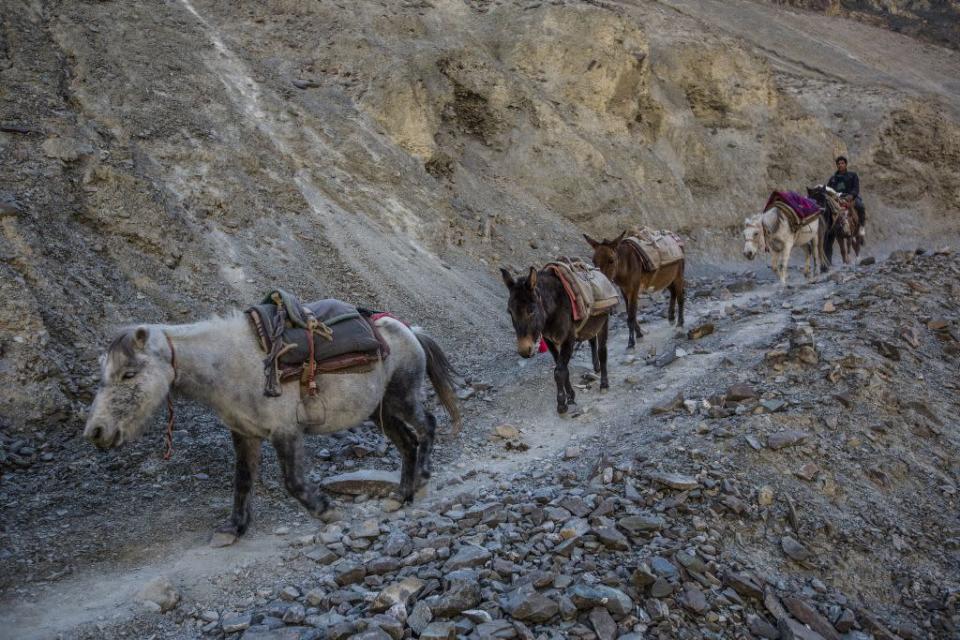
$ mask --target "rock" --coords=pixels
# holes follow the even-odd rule
[[[14,217],[23,212],[22,207],[16,199],[11,195],[4,192],[0,192],[0,219],[7,217]]]
[[[672,594],[674,590],[673,584],[663,577],[658,577],[650,588],[650,595],[655,598],[664,598]]]
[[[617,625],[607,610],[601,607],[595,607],[589,614],[588,618],[597,636],[598,640],[615,640],[617,631]]]
[[[215,532],[212,536],[209,545],[212,548],[220,548],[232,545],[238,541],[238,536],[232,533],[224,532]]]
[[[399,637],[396,639],[382,628],[371,621],[375,626],[359,633],[350,636],[348,640],[399,640]],[[293,640],[298,640],[300,636],[298,636]]]
[[[646,475],[650,480],[673,489],[685,491],[695,489],[699,487],[699,483],[694,477],[675,473],[657,472],[653,472]]]
[[[688,339],[695,340],[705,337],[713,333],[715,329],[714,325],[711,323],[704,323],[688,331],[687,334]]]
[[[760,506],[768,506],[772,504],[774,499],[774,493],[772,487],[765,485],[758,490],[758,494],[757,501]]]
[[[353,537],[364,538],[375,538],[379,537],[381,533],[378,519],[372,518],[363,521],[351,529],[351,534]]]
[[[868,266],[876,264],[876,258],[873,256],[868,256],[861,259],[859,263],[860,266]]]
[[[283,622],[287,624],[300,624],[304,622],[305,616],[305,608],[300,603],[296,603],[288,607],[282,618]]]
[[[382,612],[387,610],[397,604],[405,605],[423,589],[425,582],[415,577],[408,577],[403,580],[390,585],[381,591],[370,605],[371,612]]]
[[[564,460],[569,460],[578,458],[581,454],[581,450],[577,447],[571,446],[565,448],[563,456]]]
[[[579,518],[571,518],[564,523],[558,533],[561,538],[565,540],[574,540],[587,534],[590,530],[589,524],[585,519]]]
[[[757,615],[747,614],[747,621],[750,632],[757,636],[771,640],[778,640],[780,637],[780,632],[775,626],[771,624],[765,619]]]
[[[724,574],[723,583],[732,588],[741,596],[753,598],[760,600],[763,598],[763,593],[762,586],[749,574],[733,572],[728,572]]]
[[[299,590],[295,587],[288,585],[281,590],[279,595],[282,600],[289,601],[294,601],[298,599],[301,594]]]
[[[693,585],[689,585],[685,587],[682,602],[683,607],[692,612],[698,614],[703,614],[709,609],[709,605],[703,592],[697,587]]]
[[[620,519],[617,523],[617,525],[631,535],[637,535],[641,533],[661,530],[665,525],[665,520],[660,516],[649,514],[635,514]]]
[[[660,415],[673,412],[683,406],[684,400],[682,393],[678,393],[673,399],[654,406],[651,410],[652,415]]]
[[[486,639],[507,639],[516,638],[517,635],[515,627],[506,620],[494,620],[492,621],[479,624],[471,638]]]
[[[491,553],[482,547],[471,544],[464,544],[453,557],[448,560],[444,566],[444,572],[450,572],[461,569],[482,566],[488,562],[491,558]]]
[[[475,608],[481,601],[481,593],[479,581],[475,572],[460,572],[465,575],[448,574],[449,586],[442,594],[427,598],[426,602],[434,616],[441,617],[453,617],[465,610]]]
[[[381,497],[385,497],[392,492],[399,490],[399,477],[397,473],[377,470],[361,470],[328,477],[321,481],[321,486],[330,491],[350,495],[365,495]]]
[[[520,437],[520,431],[513,426],[508,424],[502,424],[495,427],[494,431],[496,436],[505,439],[515,439]]]
[[[808,433],[795,430],[787,430],[768,435],[767,446],[772,449],[777,450],[787,447],[793,446],[804,442],[808,439],[809,435]]]
[[[630,549],[630,544],[626,537],[621,533],[612,527],[600,527],[592,530],[593,533],[603,545],[611,549],[625,551]]]
[[[347,561],[335,566],[335,580],[339,586],[346,586],[360,582],[366,575],[366,570],[364,564]]]
[[[658,622],[667,619],[669,616],[669,609],[668,605],[659,599],[651,598],[646,601],[644,605],[645,610],[653,621]]]
[[[833,302],[828,300],[824,305],[822,310],[826,313],[832,313],[836,311],[836,308]]]
[[[305,598],[308,604],[314,607],[320,607],[327,594],[321,589],[316,588],[310,590],[306,593]]]
[[[304,637],[310,637],[315,631],[309,627],[297,626],[283,627],[274,629],[267,626],[258,625],[250,628],[242,635],[241,640],[299,640]],[[389,640],[389,636],[385,639]]]
[[[531,584],[526,584],[510,593],[503,601],[502,608],[512,617],[518,620],[536,623],[545,623],[559,613],[559,606],[555,601],[537,592]]]
[[[788,535],[781,538],[781,546],[784,552],[791,558],[796,561],[801,562],[808,560],[812,555],[809,549]]]
[[[221,623],[221,627],[224,633],[234,633],[245,630],[250,626],[252,619],[251,614],[233,614],[223,616]]]
[[[780,633],[781,640],[825,640],[822,635],[787,616],[778,620],[778,629]]]
[[[654,583],[657,579],[646,564],[641,564],[631,575],[631,581],[633,585],[639,589],[641,589]]]
[[[745,383],[737,383],[729,387],[725,394],[727,400],[735,402],[741,402],[745,400],[750,400],[757,399],[759,396],[758,392],[751,386]]]
[[[615,616],[623,616],[628,614],[633,606],[633,601],[623,592],[612,587],[600,585],[577,584],[569,592],[569,597],[578,609],[590,609],[600,606],[605,608]]]
[[[853,611],[845,607],[840,613],[838,617],[834,620],[833,625],[836,630],[841,633],[844,634],[850,631],[856,623],[856,618]]]
[[[419,601],[414,606],[407,619],[407,623],[415,633],[420,634],[433,619],[433,614],[429,607],[425,602]]]
[[[420,640],[456,640],[457,635],[454,623],[450,622],[431,622],[420,634]]]
[[[654,361],[655,366],[659,368],[665,367],[677,360],[677,353],[675,348],[671,347],[662,354],[657,357]]]
[[[146,583],[137,594],[136,599],[141,602],[157,607],[162,612],[166,612],[171,610],[176,607],[180,600],[180,594],[169,580],[163,576],[157,576]]]
[[[490,622],[493,620],[490,614],[486,611],[482,609],[472,609],[463,611],[461,614],[475,624],[481,624],[486,622]]]
[[[650,561],[651,568],[656,575],[668,578],[672,578],[678,576],[678,571],[675,565],[665,558],[661,556],[655,556]]]
[[[827,640],[840,640],[840,635],[827,620],[819,612],[806,602],[796,597],[785,597],[782,601],[791,614],[801,622],[807,625]]]
[[[765,399],[760,401],[759,406],[763,408],[768,413],[774,413],[783,410],[787,404],[783,399]]]
[[[864,608],[857,608],[857,615],[860,621],[862,628],[872,633],[877,640],[900,640],[897,635],[893,633],[888,629],[875,617]]]
[[[41,146],[41,148],[46,156],[51,158],[58,159],[66,163],[76,162],[83,155],[87,155],[92,153],[92,148],[88,145],[82,144],[72,139],[55,137],[46,139]]]
[[[891,343],[881,340],[874,340],[872,343],[879,353],[889,359],[896,361],[901,361],[901,356],[900,349]]]
[[[808,481],[813,480],[819,472],[819,468],[814,462],[808,462],[801,466],[801,468],[794,473],[801,478]]]

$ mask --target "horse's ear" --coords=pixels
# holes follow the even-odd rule
[[[537,270],[531,265],[528,278],[528,284],[530,289],[533,290],[536,288],[537,280]]]
[[[596,249],[601,243],[595,240],[588,235],[583,233],[583,237],[592,248]]]
[[[614,239],[611,243],[614,247],[618,246],[624,239],[626,236],[627,231],[625,229],[618,237]]]
[[[145,347],[149,338],[149,329],[144,326],[139,326],[134,330],[133,339],[133,346],[139,350],[143,350]]]
[[[509,270],[501,267],[500,270],[503,281],[508,288],[512,288],[515,283],[515,281]]]

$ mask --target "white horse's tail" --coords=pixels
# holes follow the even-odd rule
[[[455,388],[456,384],[454,379],[458,374],[437,342],[417,326],[413,331],[426,355],[427,374],[441,402],[451,419],[453,432],[458,434],[461,426],[461,418]]]

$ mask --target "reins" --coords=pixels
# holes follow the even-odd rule
[[[174,377],[169,388],[166,400],[168,415],[165,438],[166,442],[166,449],[162,458],[166,461],[170,459],[172,455],[173,436],[172,436],[175,419],[174,407],[171,394],[173,385],[176,383],[177,376],[176,357],[174,346],[170,337],[165,331],[164,333],[171,355],[170,363],[174,372]]]

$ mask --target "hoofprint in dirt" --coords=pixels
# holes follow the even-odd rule
[[[205,416],[188,413],[182,423],[197,421],[202,427],[176,433],[177,452],[172,463],[158,463],[155,447],[137,445],[130,451],[102,455],[99,468],[77,463],[55,483],[60,491],[37,491],[36,501],[17,511],[21,522],[34,522],[34,527],[22,526],[22,535],[38,534],[29,549],[47,549],[47,558],[30,554],[43,573],[26,573],[26,580],[11,581],[4,598],[22,603],[15,613],[19,620],[42,632],[90,621],[129,604],[136,589],[153,576],[173,572],[198,595],[210,591],[203,583],[240,565],[262,560],[268,565],[284,552],[261,539],[279,523],[292,531],[311,530],[309,520],[288,500],[270,464],[256,499],[264,512],[251,535],[257,542],[215,555],[205,545],[210,523],[229,503],[227,480],[231,455],[227,437]],[[521,373],[499,370],[497,374],[508,383],[479,393],[483,399],[466,401],[473,438],[438,448],[438,468],[447,470],[433,484],[441,496],[466,479],[472,487],[499,481],[502,474],[555,455],[574,438],[624,427],[644,415],[668,387],[702,374],[714,356],[694,353],[664,369],[651,367],[643,374],[642,358],[650,348],[674,353],[673,329],[660,320],[636,354],[613,358],[616,388],[602,398],[592,389],[581,390],[581,408],[566,420],[544,410],[551,397],[549,368],[541,360]],[[387,447],[370,432],[320,442],[335,452],[314,447],[318,476],[351,469],[370,452],[379,454]],[[522,425],[522,447],[532,449],[501,456],[502,442],[488,442],[488,427],[510,422]],[[90,491],[90,487],[115,485],[118,472],[123,473],[119,485],[143,501],[131,510],[131,502],[112,500],[113,493]],[[54,600],[61,614],[46,627],[36,626]],[[85,564],[89,567],[59,584],[49,584]],[[71,522],[71,537],[59,536],[62,519]],[[718,310],[726,301],[701,305],[701,311]],[[83,496],[70,505],[63,499],[72,492]],[[189,558],[173,565],[155,558]],[[24,549],[24,541],[11,539],[11,547]],[[198,452],[209,449],[217,455],[198,456]],[[760,296],[770,295],[772,288],[758,290]],[[104,530],[104,519],[114,524]],[[31,559],[23,567],[29,572]]]

